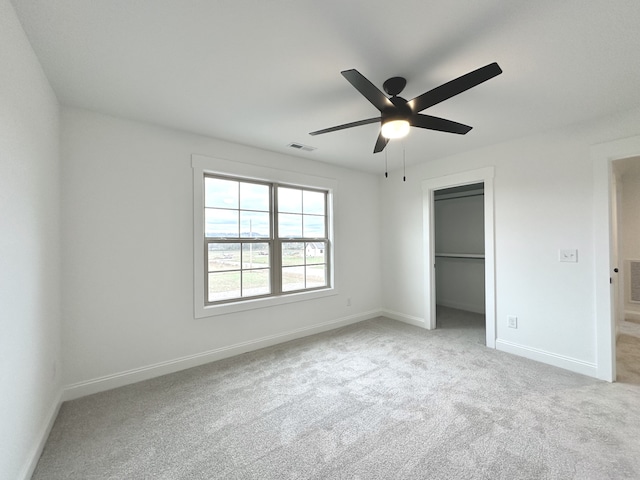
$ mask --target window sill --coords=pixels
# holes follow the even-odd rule
[[[244,311],[281,305],[311,300],[337,295],[338,293],[335,288],[326,288],[328,289],[317,290],[292,294],[254,299],[245,300],[232,303],[208,306],[197,308],[194,314],[195,318],[203,318],[234,313]]]

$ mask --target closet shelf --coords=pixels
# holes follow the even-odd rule
[[[484,254],[472,253],[435,253],[435,257],[456,258],[482,259],[484,260],[485,256]]]

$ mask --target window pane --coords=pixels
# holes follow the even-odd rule
[[[242,273],[242,296],[245,297],[263,295],[271,293],[269,269],[261,269],[257,270],[244,270]]]
[[[205,237],[214,237],[237,238],[239,235],[239,225],[238,210],[225,210],[213,208],[205,208]]]
[[[300,242],[282,242],[282,266],[299,265],[304,265],[304,243]]]
[[[205,207],[211,207],[237,209],[239,205],[238,200],[239,182],[235,181],[208,177],[205,177]]]
[[[321,238],[325,237],[325,216],[317,216],[303,215],[303,230],[305,238]]]
[[[270,238],[269,213],[267,212],[240,211],[240,236],[244,238]]]
[[[306,288],[316,288],[326,286],[326,265],[313,265],[306,267]]]
[[[329,266],[327,218],[327,191],[307,190],[303,187],[285,186],[240,178],[218,178],[214,176],[205,176],[203,180],[204,192],[204,214],[206,251],[204,279],[207,284],[206,303],[225,302],[260,296],[303,291],[307,289],[327,287]],[[282,281],[279,285],[271,284],[275,276]],[[273,272],[274,265],[278,266],[281,272]],[[271,210],[274,205],[278,206],[277,211]],[[273,237],[277,230],[278,238]]]
[[[220,243],[216,244],[210,243],[208,246],[208,271],[211,272],[215,271],[236,270],[240,268],[240,243]]]
[[[208,301],[212,302],[237,298],[240,298],[241,293],[240,288],[240,271],[234,271],[232,272],[217,272],[208,274],[209,281],[208,296]]]
[[[305,277],[305,266],[297,266],[293,267],[282,267],[282,288],[283,292],[295,290],[299,290],[304,289]]]
[[[305,244],[306,265],[326,263],[326,244],[323,242],[309,242]]]
[[[240,183],[240,209],[247,210],[257,210],[265,212],[268,212],[270,208],[269,193],[269,186],[260,184],[246,183]]]
[[[278,232],[279,238],[298,238],[302,237],[302,220],[303,216],[298,214],[280,214],[278,217]]]
[[[264,268],[268,268],[270,259],[269,252],[269,247],[268,243],[247,243],[242,246],[242,269]]]
[[[325,193],[321,192],[309,191],[304,190],[303,193],[303,213],[308,214],[312,214],[325,215]]]
[[[282,187],[278,187],[278,212],[295,213],[302,213],[302,190]]]

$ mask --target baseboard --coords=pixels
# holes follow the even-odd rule
[[[443,300],[437,300],[437,305],[472,312],[474,313],[485,314],[485,310],[484,305],[477,305],[464,303],[460,302]]]
[[[633,323],[640,323],[640,312],[625,310],[624,315],[624,319],[625,321],[629,321]]]
[[[68,385],[64,389],[63,400],[67,401],[88,395],[135,383],[204,364],[300,338],[331,330],[377,317],[383,314],[380,310],[373,310],[325,322],[312,326],[297,329],[204,352],[154,364]]]
[[[383,309],[381,313],[383,315],[394,320],[398,321],[419,327],[426,328],[426,323],[424,319],[389,310]]]
[[[597,378],[597,366],[596,364],[561,355],[548,352],[542,350],[521,345],[501,339],[496,339],[496,349],[554,366],[592,377]]]
[[[19,477],[20,480],[30,480],[34,472],[52,428],[58,415],[62,402],[63,392],[61,389],[56,396],[52,405],[39,432],[38,431],[37,441],[34,445],[28,457],[28,461]]]

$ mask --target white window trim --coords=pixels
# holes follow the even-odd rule
[[[329,178],[309,175],[291,171],[215,158],[193,153],[192,158],[193,179],[194,247],[194,318],[201,318],[214,316],[320,298],[338,294],[335,282],[335,226],[337,181]],[[328,218],[328,237],[330,241],[329,257],[331,262],[329,283],[330,287],[324,289],[260,298],[241,300],[231,303],[205,306],[205,282],[204,277],[205,261],[203,253],[204,229],[204,199],[203,178],[205,173],[231,176],[273,183],[285,183],[302,187],[327,190]]]

